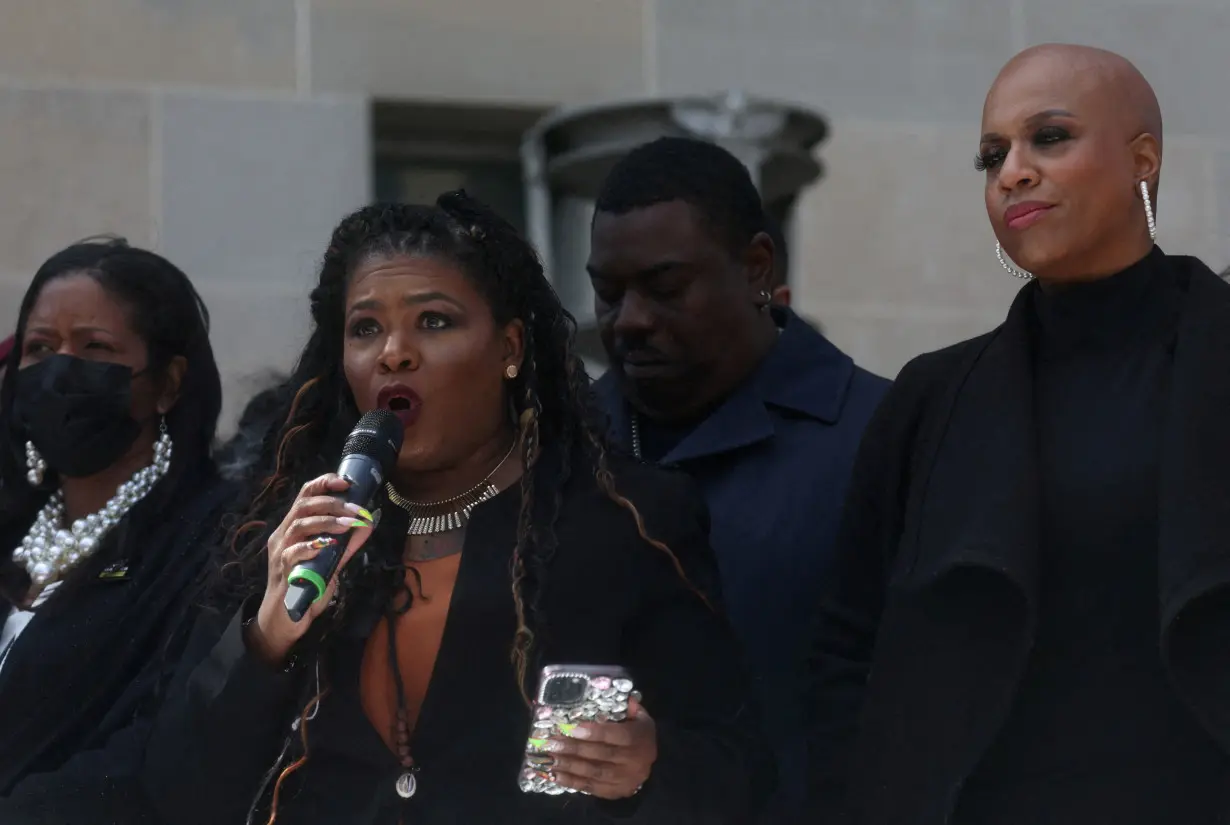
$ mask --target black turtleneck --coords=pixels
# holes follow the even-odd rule
[[[1041,492],[1038,612],[1035,644],[1006,724],[961,793],[956,821],[962,825],[1172,825],[1211,825],[1224,820],[1217,803],[1227,761],[1168,683],[1159,650],[1158,511],[1160,441],[1182,292],[1168,274],[1163,254],[1156,247],[1145,259],[1111,278],[1050,291],[1034,288],[1034,386]]]

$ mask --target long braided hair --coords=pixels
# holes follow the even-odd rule
[[[480,288],[499,326],[519,318],[525,326],[522,370],[508,385],[521,433],[523,472],[520,482],[521,504],[511,562],[510,590],[518,624],[510,646],[513,670],[525,702],[535,629],[545,626],[542,604],[548,569],[557,546],[555,528],[565,486],[574,475],[590,473],[602,491],[630,514],[643,540],[670,556],[680,576],[685,572],[668,546],[650,536],[635,505],[617,491],[608,463],[604,424],[592,401],[590,382],[574,344],[576,325],[548,281],[534,249],[509,223],[462,191],[442,195],[434,206],[379,204],[363,208],[346,217],[334,231],[310,299],[314,329],[291,376],[275,395],[284,400],[262,442],[249,505],[228,527],[232,561],[223,568],[223,589],[234,599],[260,594],[265,585],[266,539],[287,512],[303,483],[328,471],[360,414],[343,373],[345,295],[355,266],[374,255],[428,256],[456,264]],[[396,560],[387,565],[355,564],[347,567],[339,585],[337,606],[315,623],[309,636],[318,648],[354,602],[390,601],[404,585],[401,537],[379,530],[369,541],[366,556]],[[274,787],[274,818],[280,781],[306,760],[306,722],[326,687],[319,688],[299,719],[305,756],[285,771]]]

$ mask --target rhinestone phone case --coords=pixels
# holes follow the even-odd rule
[[[617,666],[558,665],[545,667],[541,672],[533,709],[533,717],[519,783],[522,792],[555,795],[577,792],[554,783],[550,772],[554,762],[553,756],[545,747],[548,739],[554,736],[565,736],[569,726],[582,722],[619,722],[626,719],[629,698],[640,698],[627,671]]]

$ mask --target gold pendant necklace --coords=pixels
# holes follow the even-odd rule
[[[434,502],[417,502],[409,500],[398,493],[391,483],[386,482],[386,491],[391,503],[409,514],[410,519],[406,535],[416,536],[437,534],[460,529],[467,525],[473,508],[479,504],[496,496],[500,492],[491,482],[492,478],[508,460],[516,449],[517,443],[516,438],[501,461],[478,484],[466,491],[450,498]]]

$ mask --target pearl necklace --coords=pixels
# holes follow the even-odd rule
[[[64,502],[62,489],[55,492],[38,515],[19,547],[13,552],[13,561],[24,564],[36,590],[40,591],[88,558],[95,552],[108,532],[138,503],[146,496],[170,468],[172,445],[169,436],[164,432],[154,446],[154,462],[136,473],[122,485],[102,509],[95,513],[76,520],[67,530],[64,524]]]

